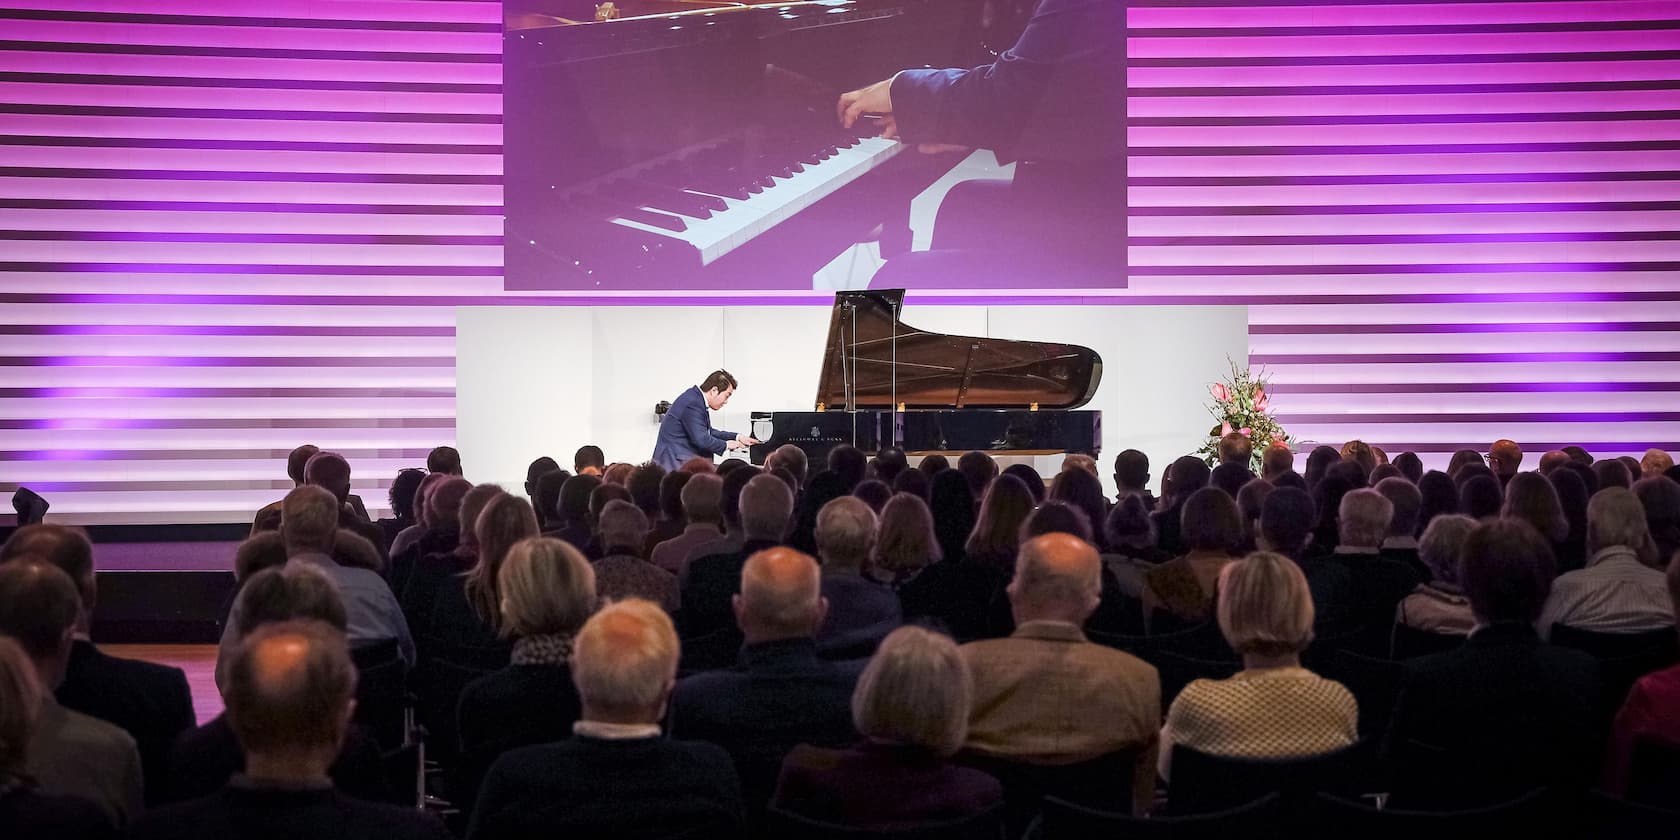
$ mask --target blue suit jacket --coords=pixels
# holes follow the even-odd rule
[[[675,470],[691,457],[720,455],[727,450],[727,441],[737,438],[736,433],[711,428],[709,410],[702,392],[695,385],[682,393],[671,405],[661,422],[652,461],[668,471]]]

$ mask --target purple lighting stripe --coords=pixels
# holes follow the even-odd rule
[[[351,29],[303,27],[238,27],[168,24],[149,24],[16,20],[7,22],[8,39],[39,44],[66,43],[228,48],[243,49],[328,51],[357,52],[376,44],[379,50],[420,54],[466,53],[492,56],[499,55],[501,39],[500,32],[475,33],[409,31],[374,27]]]
[[[1469,393],[1524,394],[1531,393],[1591,394],[1644,393],[1680,393],[1680,382],[1406,382],[1384,383],[1302,383],[1274,382],[1268,390],[1275,394],[1346,394],[1350,395],[1387,394],[1422,394],[1427,395]]]
[[[214,87],[182,88],[166,86],[99,84],[57,84],[0,82],[0,89],[11,103],[100,106],[117,102],[132,107],[288,111],[343,111],[369,115],[387,112],[421,114],[440,113],[499,115],[500,93],[437,93],[429,92],[297,90],[258,88],[243,89]]]
[[[1437,55],[1458,54],[1525,54],[1648,51],[1674,50],[1674,30],[1655,30],[1474,34],[1325,35],[1168,38],[1128,38],[1129,57],[1137,59],[1219,56],[1316,57]]]
[[[320,326],[296,325],[170,324],[95,324],[29,325],[0,324],[0,335],[117,336],[266,336],[313,337],[452,337],[456,334],[454,326]]]
[[[81,169],[66,167],[0,167],[0,177],[40,177],[152,180],[278,181],[318,183],[404,183],[502,185],[501,174],[431,174],[344,172],[272,172],[231,170],[217,171],[134,169]]]
[[[457,23],[497,23],[500,18],[500,3],[487,0],[452,0],[448,3],[418,2],[414,0],[345,0],[324,4],[316,0],[265,0],[259,11],[243,4],[231,4],[223,0],[147,0],[143,5],[147,13],[154,15],[226,16],[245,12],[248,16],[234,19],[248,19],[256,25],[264,25],[270,16],[281,20],[294,18],[312,20],[368,21],[377,25],[399,25],[405,21],[438,26]],[[36,5],[58,16],[56,9],[85,15],[99,13],[132,14],[137,4],[132,0],[53,0]]]
[[[0,230],[0,240],[43,240],[89,242],[156,242],[179,243],[288,243],[391,245],[399,244],[454,245],[502,245],[502,236],[384,235],[344,234],[278,234],[137,232],[133,233],[95,232],[21,231]]]
[[[1631,322],[1627,321],[1613,322],[1596,321],[1592,322],[1453,323],[1441,324],[1263,324],[1251,323],[1248,329],[1249,335],[1320,335],[1399,334],[1485,333],[1586,332],[1680,332],[1680,321]]]
[[[1621,79],[1666,81],[1680,76],[1680,62],[1664,60],[1639,61],[1557,62],[1516,62],[1439,65],[1386,65],[1374,64],[1350,66],[1294,65],[1229,67],[1217,66],[1130,66],[1127,71],[1127,86],[1134,89],[1164,87],[1177,88],[1267,85],[1470,84],[1561,82],[1601,82]]]
[[[158,55],[107,53],[91,57],[83,51],[63,52],[63,45],[44,45],[39,49],[0,50],[0,70],[11,72],[64,73],[85,73],[96,70],[113,77],[182,76],[193,78],[260,78],[289,80],[384,81],[499,85],[502,79],[500,63],[447,63],[449,56],[430,61],[307,60],[301,61],[185,54],[177,55]]]
[[[1461,143],[1540,143],[1672,141],[1680,130],[1680,119],[1668,120],[1634,120],[1610,122],[1491,122],[1483,124],[1423,123],[1379,126],[1363,125],[1303,126],[1299,125],[1249,126],[1243,132],[1211,133],[1201,126],[1132,126],[1128,131],[1128,141],[1133,147],[1147,149],[1224,148],[1239,143],[1256,143],[1266,146],[1298,146],[1320,144],[1387,147],[1439,144],[1444,136]]]
[[[340,143],[393,143],[444,146],[458,145],[500,147],[503,132],[499,123],[354,121],[271,120],[174,118],[154,120],[137,120],[119,117],[45,114],[13,114],[7,118],[5,129],[11,136],[72,137],[231,140],[274,142],[297,141]],[[1627,139],[1646,139],[1642,133]]]
[[[6,209],[0,206],[0,227],[11,229],[158,231],[317,233],[345,233],[399,235],[499,236],[502,232],[501,220],[481,217],[440,215],[430,216],[391,214],[241,213],[173,212],[161,211]]]
[[[1133,97],[1129,103],[1129,112],[1136,117],[1267,116],[1358,115],[1386,114],[1405,115],[1457,114],[1471,111],[1487,115],[1556,112],[1661,110],[1674,107],[1675,97],[1671,91],[1626,90],[1609,96],[1602,92],[1494,93],[1436,93],[1425,96],[1396,96],[1377,99],[1363,95],[1305,95],[1240,96],[1218,95],[1178,97]]]
[[[373,155],[351,152],[310,152],[159,149],[78,149],[49,146],[0,146],[0,162],[10,167],[73,167],[79,164],[93,168],[126,169],[175,169],[247,171],[276,171],[364,173],[461,174],[501,176],[501,161],[492,155],[427,154],[423,155],[393,154]]]
[[[1666,0],[1608,0],[1604,2],[1510,2],[1430,4],[1380,3],[1225,4],[1167,6],[1135,5],[1127,9],[1128,28],[1241,27],[1338,27],[1368,25],[1426,25],[1445,26],[1524,22],[1630,21],[1675,18],[1674,5]]]

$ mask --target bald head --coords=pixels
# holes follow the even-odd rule
[[[1017,559],[1016,574],[1008,589],[1017,624],[1035,620],[1060,621],[1081,626],[1097,606],[1100,594],[1101,560],[1095,548],[1076,536],[1057,532],[1034,538],[1021,546]]]
[[[322,451],[311,457],[307,462],[304,473],[305,484],[323,487],[333,494],[339,503],[344,502],[349,495],[351,474],[350,466],[345,458],[337,453]]]
[[[741,591],[734,599],[735,616],[747,643],[813,636],[826,615],[827,604],[820,594],[820,576],[817,562],[808,555],[790,548],[776,547],[753,554],[742,568]]]
[[[356,676],[344,634],[321,622],[296,621],[265,625],[252,633],[238,648],[231,663],[225,695],[228,720],[249,760],[284,756],[306,759],[323,773],[337,753],[354,704]]]
[[[1514,441],[1507,439],[1501,439],[1493,443],[1489,452],[1489,466],[1500,476],[1507,476],[1515,475],[1518,471],[1523,457],[1523,453],[1519,445]]]
[[[1559,467],[1574,460],[1569,453],[1559,450],[1551,450],[1544,453],[1541,457],[1538,468],[1543,475],[1549,475]]]

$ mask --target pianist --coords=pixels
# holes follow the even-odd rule
[[[700,385],[689,388],[673,401],[661,421],[652,461],[668,471],[674,471],[690,458],[697,456],[711,456],[758,443],[753,437],[711,428],[709,411],[721,410],[734,393],[738,383],[728,371],[718,370],[709,374]]]

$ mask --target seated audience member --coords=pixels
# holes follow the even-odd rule
[[[1594,462],[1594,457],[1583,448],[1575,445],[1562,447],[1562,450],[1570,455],[1571,459],[1576,462],[1588,467],[1592,466]]]
[[[590,493],[588,507],[588,521],[591,531],[590,542],[582,549],[587,557],[592,560],[600,559],[603,555],[600,530],[600,518],[607,505],[614,501],[633,503],[633,499],[628,489],[622,484],[604,482]]]
[[[1507,482],[1500,515],[1506,518],[1517,518],[1526,521],[1554,546],[1554,552],[1568,537],[1569,527],[1555,488],[1547,478],[1536,472],[1516,474]]]
[[[680,680],[672,702],[671,729],[676,736],[713,742],[729,752],[739,772],[749,814],[759,813],[768,801],[784,756],[797,744],[838,747],[855,741],[849,705],[858,674],[857,667],[820,660],[813,636],[826,618],[827,604],[820,594],[820,572],[813,558],[788,548],[776,547],[753,554],[740,571],[740,593],[732,598],[733,611],[744,641],[740,667],[732,670],[704,672]]]
[[[658,604],[668,612],[675,613],[677,606],[677,579],[675,575],[645,560],[639,555],[649,529],[648,519],[640,508],[630,502],[614,501],[607,504],[600,517],[599,526],[604,557],[594,562],[596,590],[602,599],[621,600],[632,597],[645,599]]]
[[[1144,576],[1148,571],[1172,558],[1157,547],[1154,525],[1144,498],[1136,494],[1122,495],[1103,522],[1107,550],[1102,556],[1105,567],[1114,577],[1122,592],[1134,598],[1141,597]]]
[[[1293,471],[1293,452],[1286,443],[1273,443],[1265,448],[1262,452],[1262,472],[1260,477],[1267,482],[1272,482],[1280,476]]]
[[[1458,583],[1458,572],[1465,542],[1477,525],[1476,520],[1460,515],[1450,514],[1436,517],[1425,531],[1419,547],[1420,558],[1430,572],[1430,578],[1399,602],[1395,618],[1395,624],[1426,632],[1459,636],[1468,635],[1476,626],[1469,601]]]
[[[1418,522],[1422,506],[1422,496],[1416,485],[1402,477],[1396,476],[1378,481],[1372,488],[1390,502],[1392,509],[1388,529],[1379,549],[1385,557],[1412,565],[1422,572],[1427,572],[1419,559],[1419,546],[1418,537],[1422,531]]]
[[[449,578],[434,596],[430,623],[425,631],[433,653],[449,659],[451,651],[508,651],[509,645],[500,633],[501,615],[500,568],[512,546],[525,539],[538,536],[534,511],[524,499],[501,492],[492,498],[477,517],[473,528],[478,544],[476,561],[465,574]]]
[[[1638,739],[1651,739],[1669,744],[1680,744],[1680,664],[1641,677],[1634,685],[1613,722],[1605,763],[1601,787],[1611,794],[1620,796],[1626,792],[1631,775],[1633,747]],[[1666,583],[1676,616],[1680,616],[1680,552],[1676,552],[1667,564]]]
[[[863,501],[877,514],[881,512],[892,495],[892,491],[888,484],[872,479],[861,482],[854,488],[852,496]]]
[[[741,590],[743,569],[751,556],[780,544],[787,532],[792,512],[793,497],[784,482],[772,475],[762,474],[753,477],[742,489],[739,499],[740,529],[744,538],[741,549],[694,558],[689,564],[680,592],[686,634],[697,636],[728,628],[733,623],[731,602]]]
[[[1597,662],[1586,653],[1544,644],[1533,628],[1550,588],[1552,560],[1548,544],[1525,521],[1500,519],[1479,524],[1466,540],[1458,580],[1469,600],[1477,624],[1465,644],[1454,650],[1408,661],[1385,745],[1396,770],[1394,807],[1457,807],[1503,801],[1543,784],[1583,784],[1594,769],[1603,731],[1598,722],[1599,682]]]
[[[881,448],[874,460],[873,465],[875,478],[890,486],[898,475],[909,468],[906,453],[901,449],[894,446]]]
[[[352,644],[361,645],[396,639],[402,659],[412,665],[415,660],[415,649],[408,624],[388,584],[378,573],[365,569],[344,566],[334,560],[332,555],[338,531],[340,503],[331,493],[319,487],[305,485],[290,492],[283,502],[281,532],[288,556],[287,566],[308,565],[318,568],[337,585],[344,600],[347,618],[347,634]],[[240,606],[237,600],[225,626],[219,647],[216,669],[216,685],[225,692],[226,670],[237,639],[244,635]]]
[[[693,548],[684,560],[685,580],[687,568],[698,558],[721,553],[733,553],[741,550],[746,540],[742,525],[741,499],[746,486],[752,480],[765,472],[741,459],[725,459],[724,464],[729,469],[716,472],[722,483],[720,497],[720,510],[722,518],[722,535],[712,540],[700,543]],[[847,495],[851,491],[849,487],[835,495]]]
[[[420,549],[432,544],[438,546],[437,550],[427,552],[417,559],[402,590],[398,592],[399,602],[414,634],[422,637],[430,632],[431,618],[438,592],[474,566],[480,553],[476,523],[484,508],[492,501],[504,494],[499,485],[486,484],[475,487],[464,479],[451,478],[433,492],[431,517],[442,529],[421,541]]]
[[[1163,551],[1176,556],[1188,550],[1180,536],[1183,508],[1188,499],[1196,492],[1209,485],[1211,472],[1206,463],[1196,456],[1183,456],[1174,461],[1167,470],[1162,483],[1162,495],[1154,515],[1158,537],[1158,545]]]
[[[937,539],[931,510],[916,497],[905,495],[902,499],[895,495],[882,510],[866,570],[867,576],[878,582],[895,585],[912,578],[928,567],[943,560],[942,550]]]
[[[157,783],[162,779],[168,750],[177,735],[194,725],[194,712],[187,680],[181,668],[109,656],[92,643],[89,633],[97,603],[97,590],[91,543],[82,529],[58,525],[36,524],[19,527],[0,549],[0,564],[27,555],[61,569],[76,585],[82,608],[77,618],[75,634],[63,679],[54,693],[58,702],[66,708],[117,725],[135,739],[140,753],[148,803],[159,801]]]
[[[1379,462],[1375,452],[1365,441],[1353,440],[1345,443],[1340,451],[1340,455],[1343,462],[1356,464],[1359,469],[1359,475],[1368,483],[1369,474],[1377,467]]]
[[[783,764],[772,805],[817,821],[871,830],[909,829],[922,824],[952,821],[984,812],[1003,801],[999,781],[979,770],[958,766],[948,761],[964,744],[973,697],[973,681],[961,653],[950,638],[919,627],[903,627],[888,636],[861,675],[851,700],[853,720],[864,741],[843,750],[800,745],[790,752]]]
[[[561,489],[558,504],[557,522],[544,532],[547,536],[562,539],[581,551],[586,551],[593,538],[593,531],[588,516],[590,499],[595,489],[602,484],[597,476],[580,473],[566,480]]]
[[[908,469],[899,473],[892,483],[893,493],[905,493],[916,496],[926,503],[931,500],[931,482],[927,475],[919,470]]]
[[[433,448],[428,454],[426,461],[427,472],[458,476],[464,475],[459,451],[451,446],[441,445]]]
[[[917,469],[927,475],[930,481],[940,473],[951,469],[949,459],[941,454],[935,453],[923,457],[917,465]]]
[[[1466,466],[1485,467],[1485,459],[1480,453],[1473,449],[1462,449],[1454,452],[1449,461],[1446,473],[1457,482],[1461,470]]]
[[[1023,522],[1021,529],[1021,539],[1023,543],[1033,538],[1053,533],[1069,534],[1095,546],[1091,521],[1081,509],[1069,503],[1058,500],[1048,500]]]
[[[1635,482],[1632,489],[1644,509],[1646,520],[1655,548],[1657,558],[1668,558],[1680,549],[1680,483],[1660,475]]]
[[[1336,474],[1336,470],[1326,470],[1326,474],[1310,491],[1315,507],[1314,527],[1308,549],[1312,554],[1322,556],[1330,554],[1335,548],[1339,539],[1340,500],[1349,492],[1357,487],[1344,476]],[[1331,467],[1340,467],[1344,462],[1338,461]]]
[[[1423,475],[1418,481],[1421,503],[1418,525],[1421,532],[1435,516],[1459,513],[1459,502],[1457,486],[1446,473],[1434,469]]]
[[[1006,573],[1013,565],[1019,542],[1019,529],[1036,506],[1031,493],[1024,483],[1013,476],[1001,476],[991,483],[982,500],[974,526],[965,543],[963,556],[966,562]]]
[[[429,531],[439,526],[431,520],[430,500],[436,487],[445,481],[454,477],[436,473],[426,473],[421,479],[413,495],[414,521],[395,535],[390,544],[389,555],[391,559],[393,587],[400,593],[400,589],[397,585],[398,576],[404,573],[399,567],[404,563],[413,563],[413,558],[428,552],[422,551],[404,560],[416,542]]]
[[[693,477],[695,473],[684,472],[679,469],[662,476],[659,487],[657,520],[651,527],[641,556],[652,561],[653,553],[658,544],[681,535],[686,530],[687,522],[681,501],[682,490]],[[667,569],[674,574],[679,570]]]
[[[809,463],[807,453],[796,444],[784,444],[772,453],[771,457],[775,459],[774,466],[788,469],[795,477],[798,484],[803,488],[809,477]],[[769,467],[769,458],[765,463]]]
[[[1116,456],[1114,464],[1114,479],[1117,490],[1116,500],[1128,495],[1137,495],[1141,497],[1147,510],[1153,510],[1156,506],[1156,500],[1147,487],[1150,477],[1148,455],[1136,449],[1126,449]]]
[[[1100,479],[1094,474],[1094,463],[1090,470],[1081,469],[1065,470],[1054,479],[1047,498],[1065,503],[1082,512],[1094,532],[1106,518],[1108,511],[1108,504]],[[1101,550],[1105,547],[1101,533],[1094,533],[1090,541]]]
[[[1240,466],[1246,471],[1249,467],[1252,456],[1253,443],[1248,436],[1238,431],[1234,431],[1226,434],[1220,439],[1217,445],[1218,460],[1220,465],[1233,464]]]
[[[1352,745],[1358,738],[1358,706],[1352,694],[1340,683],[1322,678],[1301,666],[1300,655],[1313,639],[1314,612],[1305,576],[1289,558],[1268,552],[1257,552],[1227,565],[1221,572],[1217,621],[1224,638],[1243,659],[1243,670],[1224,680],[1198,679],[1189,683],[1171,704],[1160,738],[1159,767],[1161,777],[1170,781],[1172,748],[1179,744],[1212,755],[1266,759],[1299,758],[1331,752]]]
[[[925,566],[912,577],[897,576],[894,585],[906,622],[924,623],[963,641],[984,635],[988,601],[1006,580],[1006,570],[986,560],[967,557],[965,544],[976,531],[976,511],[967,481],[957,470],[948,469],[934,476],[931,509],[939,560]],[[1009,498],[1011,507],[1018,503],[1030,505],[1031,494],[1016,477],[1002,477],[993,488],[1000,504]],[[1018,524],[1014,536],[1001,533],[1001,528],[986,531],[994,540],[1018,539]],[[1000,520],[1013,520],[1015,513],[1004,515],[993,509]],[[1013,483],[1012,489],[999,491],[998,486]]]
[[[383,530],[366,518],[365,513],[359,513],[351,501],[351,468],[347,460],[339,453],[322,451],[311,457],[306,464],[304,472],[306,485],[320,486],[332,493],[339,506],[339,528],[349,530],[372,543],[379,553],[382,568],[374,570],[382,574],[387,548]]]
[[[1017,628],[1009,638],[971,642],[960,649],[976,684],[965,749],[981,757],[1047,765],[1079,763],[1121,750],[1137,750],[1134,805],[1140,814],[1152,799],[1160,714],[1160,684],[1156,669],[1129,654],[1090,642],[1079,629],[1099,605],[1101,561],[1094,547],[1068,534],[1052,534],[1033,539],[1022,547],[1014,578],[1007,588]]]
[[[1460,473],[1467,476],[1459,485],[1459,489],[1462,513],[1479,520],[1498,516],[1503,505],[1503,490],[1498,480],[1494,476],[1483,474],[1473,474],[1471,468],[1467,468]]]
[[[1596,478],[1600,489],[1613,487],[1630,488],[1632,484],[1632,474],[1626,465],[1617,459],[1610,458],[1598,461],[1591,466]]]
[[[864,572],[876,548],[876,517],[865,503],[853,497],[841,497],[826,504],[818,514],[815,538],[821,566],[821,595],[830,604],[827,616],[815,637],[820,648],[842,649],[879,640],[902,622],[900,602],[891,588],[868,577]],[[914,512],[903,513],[914,505],[912,495],[895,496],[887,505],[887,519],[914,518]],[[932,542],[931,521],[923,504],[921,529],[926,531],[926,543],[938,547]],[[902,543],[909,528],[895,524],[889,538]],[[899,545],[886,550],[888,557],[899,552]],[[897,557],[885,562],[898,566]],[[900,476],[920,473],[908,470]],[[924,549],[922,564],[927,562]]]
[[[296,621],[264,625],[245,638],[235,651],[228,670],[227,719],[245,755],[244,770],[211,796],[155,810],[136,824],[127,836],[141,840],[238,837],[247,838],[339,837],[349,840],[445,840],[451,835],[435,817],[417,812],[413,808],[363,802],[336,790],[328,770],[338,755],[355,706],[357,677],[343,633],[319,621]]]
[[[539,526],[544,532],[561,527],[559,508],[559,498],[565,482],[572,477],[571,473],[562,469],[554,469],[539,476],[534,483],[531,502],[539,517]]]
[[[1222,567],[1232,560],[1242,541],[1242,523],[1235,502],[1225,491],[1215,487],[1204,487],[1193,494],[1181,508],[1181,532],[1187,553],[1146,573],[1142,601],[1144,623],[1153,632],[1161,632],[1161,615],[1184,625],[1198,624],[1212,618],[1214,588]]]
[[[344,603],[332,581],[317,567],[302,565],[264,571],[250,579],[239,594],[242,633],[236,644],[264,625],[300,620],[322,622],[341,634],[347,624]],[[210,795],[223,787],[245,764],[245,756],[225,712],[205,724],[181,735],[168,753],[168,777],[159,780],[167,801],[182,801]],[[389,794],[378,745],[353,725],[347,729],[344,742],[327,772],[333,783],[343,793],[362,799],[385,799]]]
[[[1587,507],[1589,503],[1590,493],[1581,472],[1585,472],[1587,477],[1591,478],[1591,471],[1572,463],[1568,466],[1555,470],[1549,478],[1556,493],[1568,530],[1564,541],[1555,545],[1557,568],[1559,574],[1584,568],[1586,560]]]
[[[288,455],[286,468],[287,476],[291,479],[294,488],[305,485],[304,470],[308,460],[321,451],[319,447],[311,444],[304,444],[292,450]],[[265,531],[277,530],[279,526],[281,501],[275,501],[264,506],[255,515],[250,533],[252,535]]]
[[[574,454],[574,461],[573,474],[580,476],[601,477],[606,467],[604,453],[598,446],[586,445],[579,448]]]
[[[381,519],[374,523],[379,526],[384,536],[384,545],[391,546],[401,532],[418,523],[417,509],[415,503],[419,486],[428,473],[418,468],[406,468],[399,471],[389,488],[387,498],[393,516],[389,519]]]
[[[1376,490],[1362,489],[1350,492],[1342,499],[1339,510],[1339,541],[1331,559],[1347,566],[1354,578],[1357,621],[1386,638],[1398,603],[1426,579],[1427,573],[1420,562],[1408,562],[1384,556],[1379,547],[1388,534],[1394,506]]]
[[[29,657],[42,692],[30,740],[24,748],[26,772],[45,794],[79,797],[94,803],[113,825],[121,826],[137,817],[143,806],[143,776],[135,739],[115,725],[61,706],[51,693],[62,681],[71,655],[74,633],[81,606],[74,581],[57,567],[25,555],[0,566],[0,636],[11,636]]]
[[[1640,459],[1627,455],[1618,456],[1616,460],[1622,462],[1627,469],[1630,477],[1630,487],[1632,482],[1639,480],[1642,476],[1643,468]]]
[[[458,730],[463,758],[466,802],[470,802],[483,775],[496,757],[513,748],[565,739],[582,711],[569,667],[576,635],[597,605],[594,570],[582,554],[566,542],[550,538],[531,538],[513,545],[499,571],[502,620],[500,633],[513,643],[509,666],[467,684],[458,701]]]
[[[815,535],[817,518],[822,508],[835,499],[853,495],[844,490],[840,476],[826,469],[813,476],[800,493],[795,494],[796,502],[793,523],[786,544],[805,553],[816,552]]]
[[[1234,499],[1245,485],[1256,480],[1246,464],[1238,464],[1224,463],[1214,468],[1210,474],[1209,484],[1223,490]]]
[[[1066,453],[1064,457],[1059,472],[1064,472],[1076,468],[1088,472],[1092,477],[1100,479],[1100,475],[1096,459],[1090,455],[1079,453]]]
[[[1253,480],[1243,484],[1234,497],[1238,507],[1243,529],[1243,549],[1250,550],[1254,548],[1258,534],[1258,524],[1265,499],[1275,488],[1271,483],[1260,480]]]
[[[990,485],[999,476],[999,468],[995,460],[984,452],[970,451],[960,457],[956,468],[968,481],[971,491],[976,499],[983,499]]]
[[[1673,458],[1666,452],[1660,449],[1652,448],[1646,451],[1640,461],[1641,468],[1640,479],[1659,477],[1664,476],[1668,470],[1672,469],[1675,465]]]
[[[525,494],[533,506],[539,523],[539,527],[544,528],[548,527],[546,523],[552,513],[544,509],[538,500],[537,483],[541,476],[550,472],[559,470],[559,465],[552,457],[543,456],[535,459],[528,465],[526,478],[524,485]]]
[[[256,574],[267,569],[284,567],[286,560],[286,553],[284,543],[278,531],[268,531],[251,536],[239,544],[235,551],[233,572],[236,585],[241,586]],[[224,621],[226,616],[226,608],[223,612]],[[227,606],[231,609],[231,598]]]
[[[1335,448],[1325,445],[1319,445],[1309,452],[1304,471],[1304,479],[1308,485],[1307,489],[1310,493],[1323,478],[1330,467],[1341,460],[1340,452]]]
[[[1033,467],[1028,464],[1021,463],[1013,465],[999,472],[999,476],[1007,475],[1015,477],[1023,483],[1033,495],[1035,505],[1043,502],[1047,496],[1048,488],[1043,478]]]
[[[607,606],[586,621],[577,635],[570,658],[571,677],[581,699],[582,715],[571,727],[571,738],[509,751],[495,761],[482,786],[467,834],[468,840],[519,840],[560,837],[635,839],[673,836],[726,837],[738,835],[744,826],[741,787],[728,755],[715,744],[663,738],[660,725],[673,692],[680,646],[668,614],[652,603],[633,599]]]
[[[929,505],[935,521],[935,529],[944,562],[955,563],[966,558],[965,544],[975,527],[979,505],[962,476],[954,470],[947,469],[932,475]]]
[[[1421,459],[1416,453],[1407,451],[1401,453],[1395,457],[1392,463],[1400,472],[1402,476],[1415,485],[1420,481],[1424,471]]]
[[[1382,481],[1389,478],[1403,478],[1397,468],[1390,464],[1380,464],[1377,468],[1372,471],[1369,477],[1368,485],[1373,488]]]
[[[0,836],[26,838],[52,838],[56,840],[103,840],[115,834],[109,819],[93,802],[77,797],[41,793],[26,769],[29,747],[38,723],[45,694],[33,663],[16,641],[0,635]]]
[[[631,494],[631,501],[647,516],[650,532],[662,516],[660,488],[666,473],[663,468],[651,462],[645,462],[633,468],[625,484],[626,488]]]
[[[1564,574],[1556,579],[1540,614],[1538,628],[1543,637],[1549,637],[1553,624],[1602,633],[1635,633],[1674,626],[1674,615],[1668,597],[1664,573],[1657,565],[1655,549],[1639,499],[1630,491],[1612,487],[1593,496],[1589,504],[1587,547],[1590,554],[1586,568]]]
[[[681,576],[690,552],[701,544],[715,540],[722,536],[722,518],[721,503],[722,479],[711,473],[693,474],[680,471],[672,474],[689,476],[688,480],[680,484],[679,500],[684,526],[682,532],[657,544],[649,558],[657,567]]]
[[[1538,467],[1538,472],[1543,475],[1549,477],[1556,469],[1572,460],[1568,453],[1561,450],[1550,450],[1542,454]]]
[[[1522,450],[1516,442],[1506,439],[1502,439],[1494,442],[1490,448],[1487,462],[1502,485],[1508,484],[1512,477],[1518,474],[1523,456]]]
[[[826,461],[827,470],[835,473],[840,479],[846,493],[851,493],[856,486],[867,478],[868,470],[868,459],[859,449],[849,445],[843,444],[830,449]]]
[[[1257,544],[1260,549],[1288,557],[1302,568],[1314,606],[1315,631],[1322,636],[1335,636],[1356,626],[1358,618],[1355,582],[1351,571],[1347,566],[1328,557],[1314,554],[1307,550],[1314,510],[1312,499],[1304,489],[1284,487],[1270,493],[1262,507]]]

